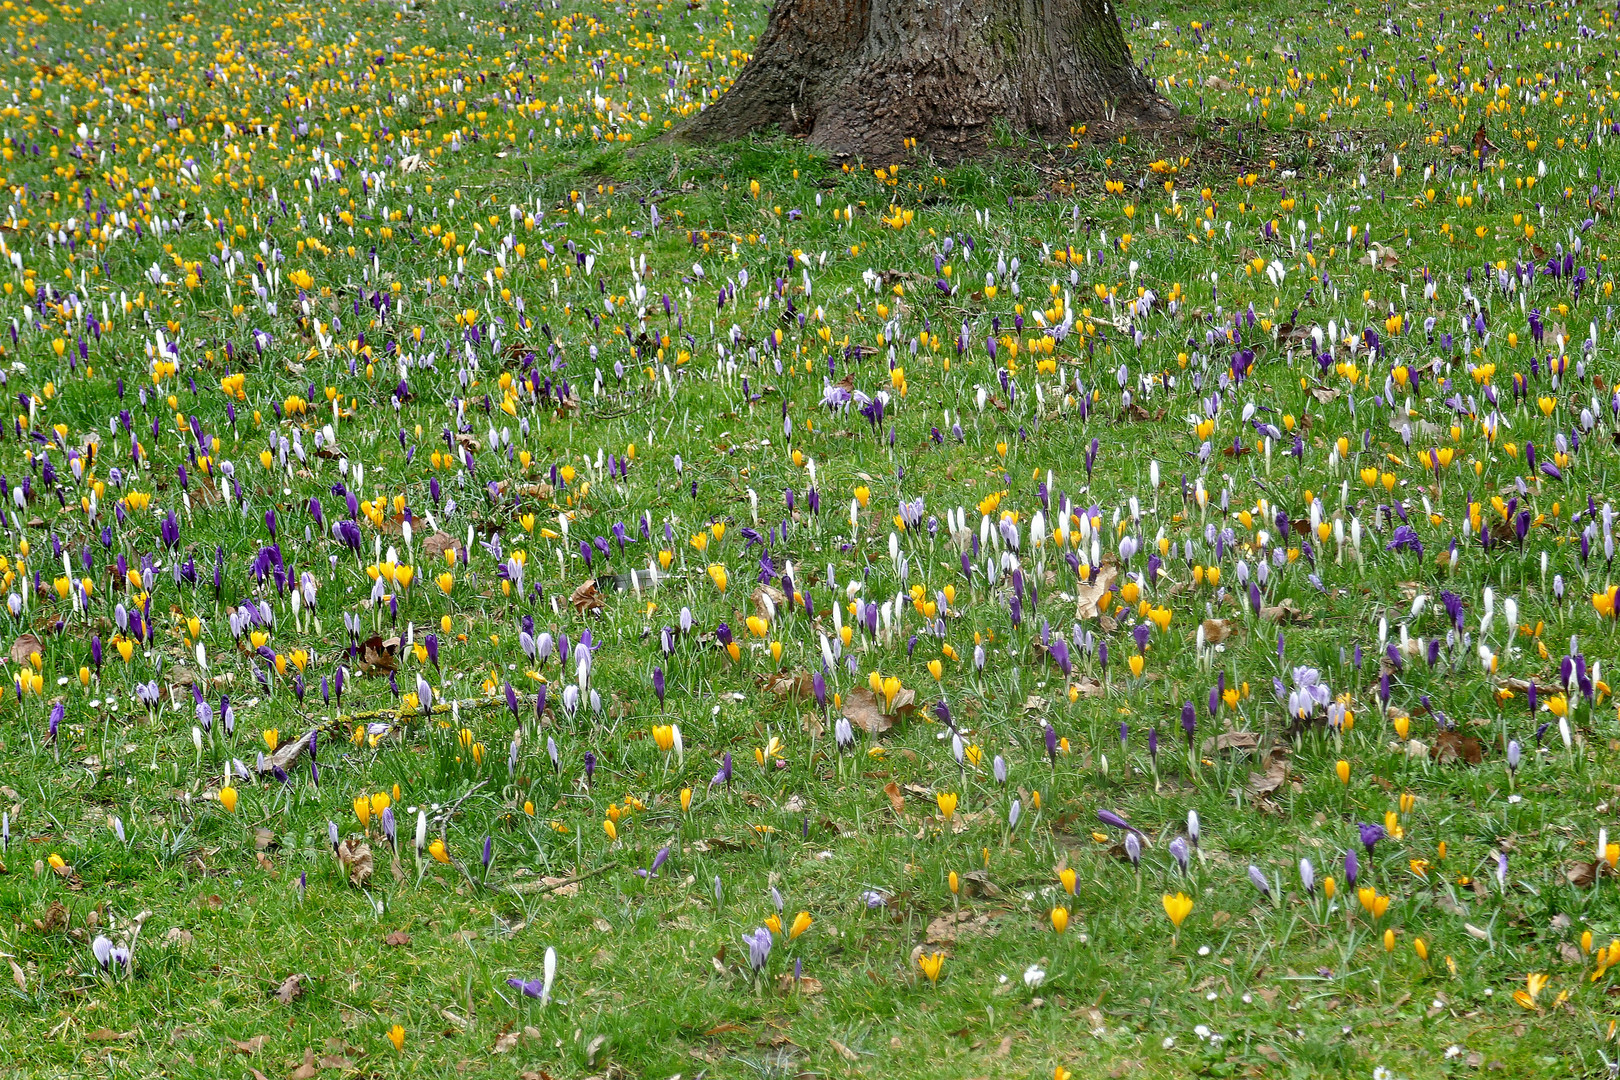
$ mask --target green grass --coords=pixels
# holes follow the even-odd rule
[[[8,1076],[1466,1076],[1607,1075],[1613,1008],[1595,950],[1620,935],[1614,877],[1575,884],[1615,819],[1616,709],[1605,689],[1563,697],[1560,661],[1614,665],[1602,512],[1611,494],[1619,366],[1608,266],[1613,220],[1613,15],[1597,6],[1385,9],[1163,3],[1125,11],[1128,37],[1187,123],[1175,132],[1080,131],[1051,151],[1008,133],[1006,154],[945,166],[924,155],[843,167],[773,135],[726,146],[676,146],[656,139],[724,87],[764,22],[759,6],[29,5],[7,11],[13,102],[1,123],[15,329],[0,342],[17,421],[0,441],[0,471],[33,500],[17,509],[0,594],[28,595],[6,640],[39,636],[39,689],[21,693],[14,650],[0,685],[0,1066]],[[1171,617],[1142,653],[1119,574],[1105,615],[1052,537],[1061,497],[1097,521],[1068,551],[1138,576],[1139,600]],[[1013,622],[1011,564],[967,578],[948,520],[1016,524],[1027,590]],[[874,673],[897,680],[909,712],[840,752],[833,721]],[[437,665],[400,646],[397,692],[349,655],[345,615],[360,637],[438,638]],[[1290,717],[1272,682],[1315,667],[1354,721]],[[595,639],[590,690],[572,714],[575,657],[536,664],[519,632]],[[117,609],[141,591],[116,569],[154,559],[150,633],[119,657]],[[253,576],[267,513],[293,579],[314,578],[315,606]],[[950,586],[941,640],[908,596],[869,634],[851,605],[892,601],[916,584],[929,603]],[[790,565],[802,603],[752,632],[764,550],[777,588]],[[829,699],[776,693],[768,677],[822,671],[822,640],[854,627],[825,679]],[[230,613],[250,600],[274,611],[265,645],[285,674],[232,635]],[[367,573],[391,547],[415,571],[394,615]],[[822,405],[829,383],[889,396],[881,424]],[[321,733],[284,782],[254,767],[269,742]],[[446,596],[428,536],[475,537]],[[778,910],[783,932],[756,978],[744,939]],[[1346,888],[1345,852],[1389,899],[1380,918]],[[501,412],[505,376],[571,387]],[[543,1005],[508,986],[558,957],[552,999]],[[369,845],[372,871],[362,882],[341,865],[327,836]],[[397,866],[378,817],[355,800],[387,792],[397,817]],[[1169,846],[1193,811],[1203,836],[1183,874]],[[1540,271],[1578,240],[1585,286]],[[1244,576],[1289,534],[1253,611]],[[134,964],[103,974],[91,951],[105,933]],[[473,470],[434,464],[459,426]],[[411,708],[419,674],[456,713]],[[381,528],[334,486],[387,501]],[[1074,322],[1047,359],[1037,319]],[[1399,820],[1368,858],[1357,825]],[[68,575],[94,583],[88,607],[60,597]],[[1395,549],[1398,499],[1422,553]],[[499,568],[526,551],[522,588],[506,592]],[[1139,868],[1109,810],[1143,831]],[[193,684],[207,686],[208,734],[194,730]],[[662,751],[654,727],[679,724],[684,754]],[[1469,154],[1481,120],[1495,149],[1481,168]],[[1548,977],[1530,1009],[1514,1001],[1530,974]],[[1194,901],[1178,934],[1163,898]],[[922,520],[901,531],[900,504],[923,499]],[[221,380],[244,375],[233,423]],[[1042,646],[1071,641],[1068,675]],[[359,558],[331,536],[352,519]],[[593,576],[601,607],[571,601]],[[160,702],[140,705],[135,686],[156,680]]]

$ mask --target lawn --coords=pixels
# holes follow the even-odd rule
[[[1614,473],[1620,462],[1620,341],[1608,264],[1620,156],[1615,15],[1604,5],[1127,4],[1127,37],[1183,120],[1156,132],[1089,123],[1052,145],[1006,130],[975,160],[832,162],[785,136],[699,147],[660,138],[730,84],[765,22],[761,6],[718,3],[157,3],[5,4],[0,381],[15,403],[0,433],[0,958],[0,1072],[17,1077],[704,1077],[1614,1076],[1620,931],[1620,717],[1604,674],[1616,664]]]

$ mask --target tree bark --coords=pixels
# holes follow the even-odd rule
[[[1121,115],[1140,121],[1169,121],[1175,114],[1154,92],[1151,80],[1135,67],[1111,0],[777,0],[756,50],[726,95],[680,127],[676,137],[695,140],[736,138],[774,124],[838,157],[890,158],[900,155],[908,138],[946,156],[964,156],[988,145],[997,119],[1017,131],[1053,140],[1068,139],[1071,125]]]

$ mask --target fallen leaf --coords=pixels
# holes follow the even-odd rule
[[[759,675],[756,680],[760,687],[780,699],[786,699],[792,697],[810,697],[814,691],[813,676],[806,672],[789,673],[785,672],[775,672],[767,675]]]
[[[353,1062],[347,1057],[340,1055],[326,1055],[319,1058],[319,1064],[322,1069],[330,1069],[347,1070],[355,1067]]]
[[[570,597],[570,602],[577,612],[582,615],[588,612],[603,610],[605,607],[600,590],[595,579],[588,579],[574,590]]]
[[[245,1041],[233,1039],[229,1040],[238,1053],[250,1056],[260,1051],[269,1039],[268,1035],[256,1035]]]
[[[498,1037],[492,1049],[494,1054],[503,1054],[509,1052],[519,1045],[519,1034],[515,1032],[507,1032]]]
[[[1002,891],[990,879],[988,871],[981,869],[967,872],[961,878],[963,892],[968,896],[988,899],[998,897]]]
[[[1276,623],[1289,624],[1309,621],[1311,617],[1300,609],[1295,601],[1290,598],[1285,598],[1277,605],[1261,607],[1260,614],[1263,619]]]
[[[303,1062],[290,1075],[292,1080],[311,1080],[319,1074],[314,1053],[311,1049],[305,1048]]]
[[[1073,680],[1072,684],[1081,698],[1091,698],[1102,697],[1106,695],[1106,690],[1098,679],[1088,676],[1081,676]]]
[[[411,940],[410,935],[406,932],[402,930],[396,930],[391,932],[385,937],[384,942],[387,946],[393,947],[397,947],[409,944]]]
[[[120,1034],[104,1027],[93,1030],[84,1036],[85,1040],[89,1042],[109,1042],[122,1041],[133,1037],[133,1033]]]
[[[374,635],[362,643],[358,666],[364,675],[377,676],[396,670],[398,665],[395,655],[399,647],[399,640],[396,636],[385,640],[378,635]]]
[[[836,1053],[847,1061],[854,1062],[859,1061],[859,1055],[854,1051],[844,1044],[836,1039],[828,1038],[829,1045]]]
[[[842,715],[855,726],[871,735],[881,735],[895,725],[895,716],[884,712],[876,696],[869,687],[861,686],[854,689],[845,697],[841,709]]]
[[[1233,731],[1221,733],[1213,739],[1205,739],[1201,747],[1202,752],[1206,754],[1223,751],[1252,751],[1258,748],[1260,734],[1250,731]]]
[[[352,837],[343,841],[339,846],[337,852],[340,860],[347,870],[351,884],[359,887],[364,886],[371,877],[374,869],[372,854],[368,844],[360,837]]]
[[[772,585],[762,583],[753,590],[751,598],[755,614],[769,621],[774,621],[775,616],[782,613],[787,604],[787,598],[784,592]]]
[[[13,663],[20,665],[30,665],[30,655],[39,654],[43,658],[43,644],[37,636],[31,633],[24,633],[15,640],[10,650],[10,657]]]
[[[1201,624],[1205,639],[1208,644],[1220,644],[1233,635],[1240,628],[1233,620],[1212,618],[1203,620]]]
[[[1098,604],[1103,595],[1109,592],[1118,572],[1116,566],[1105,561],[1101,567],[1094,570],[1089,581],[1077,587],[1077,599],[1076,614],[1077,618],[1096,618],[1102,614]]]
[[[48,906],[42,919],[34,920],[35,929],[42,933],[49,933],[67,924],[68,918],[67,910],[61,902],[53,899]]]
[[[1599,870],[1599,862],[1578,861],[1568,865],[1564,871],[1566,878],[1571,885],[1577,888],[1588,888],[1596,882]]]
[[[1264,773],[1251,773],[1246,782],[1245,786],[1250,795],[1257,798],[1264,798],[1280,788],[1287,779],[1289,770],[1287,758],[1274,754],[1269,765]]]
[[[890,781],[883,790],[889,801],[894,813],[898,816],[904,814],[904,797],[897,783]]]
[[[273,995],[281,1004],[290,1006],[303,992],[303,983],[307,977],[302,974],[295,973],[288,976],[278,986]]]
[[[1399,262],[1399,255],[1394,248],[1375,242],[1370,245],[1367,254],[1359,261],[1363,264],[1382,270],[1393,270]]]
[[[809,976],[803,976],[796,978],[790,973],[783,973],[777,977],[777,989],[779,993],[787,994],[796,992],[805,995],[813,995],[821,993],[824,985],[817,979]]]
[[[1438,733],[1430,753],[1430,758],[1438,764],[1448,764],[1459,760],[1471,765],[1481,764],[1483,760],[1483,749],[1478,739],[1449,730]]]
[[[430,563],[442,561],[446,551],[460,551],[462,545],[452,536],[441,531],[431,534],[423,543],[423,549],[426,555],[426,561]]]

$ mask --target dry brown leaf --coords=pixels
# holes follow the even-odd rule
[[[897,783],[891,781],[882,789],[889,800],[891,807],[896,815],[904,815],[904,797]]]
[[[8,959],[12,975],[14,980],[21,991],[26,994],[28,991],[28,986],[27,977],[25,971],[13,960]]]
[[[582,615],[592,611],[599,611],[605,608],[601,592],[594,578],[587,580],[575,589],[571,595],[570,602],[577,612]]]
[[[776,985],[778,993],[784,994],[797,993],[804,995],[814,995],[822,992],[823,986],[819,979],[808,976],[802,976],[796,979],[791,973],[783,973],[777,977]]]
[[[89,1042],[110,1042],[123,1041],[133,1038],[133,1032],[125,1033],[117,1033],[104,1027],[93,1030],[84,1036],[85,1040]]]
[[[34,920],[35,929],[42,933],[49,933],[68,924],[68,911],[59,900],[52,900],[48,906],[42,919]]]
[[[254,1036],[247,1040],[229,1039],[236,1052],[241,1054],[250,1056],[260,1051],[269,1040],[269,1036],[261,1034]]]
[[[359,667],[362,673],[369,676],[377,676],[396,670],[398,666],[396,655],[400,642],[396,636],[385,640],[376,634],[362,643],[359,661]]]
[[[291,1080],[311,1080],[318,1075],[318,1070],[315,1056],[313,1050],[305,1048],[303,1062],[290,1074]]]
[[[427,557],[426,561],[430,563],[438,562],[444,560],[444,552],[453,550],[460,552],[461,546],[457,539],[441,531],[431,534],[423,543],[423,549]]]
[[[788,599],[783,591],[770,584],[761,583],[750,593],[754,614],[769,621],[773,621],[773,612],[778,615],[784,612]],[[768,598],[770,607],[765,602]]]
[[[881,735],[894,726],[895,717],[884,712],[876,696],[869,687],[861,686],[852,690],[844,699],[841,709],[842,715],[855,726],[871,735]],[[895,697],[898,704],[899,695]]]
[[[1596,882],[1598,876],[1600,865],[1596,862],[1577,861],[1568,865],[1564,870],[1567,881],[1575,888],[1588,888]]]
[[[1289,772],[1288,760],[1280,755],[1274,755],[1265,773],[1251,773],[1246,782],[1246,789],[1254,799],[1264,799],[1280,788],[1287,780]]]
[[[1233,89],[1233,84],[1227,80],[1217,75],[1212,74],[1206,77],[1204,85],[1208,89],[1219,91],[1227,91]]]
[[[1367,265],[1382,270],[1393,270],[1399,262],[1400,257],[1397,251],[1393,248],[1375,242],[1370,245],[1368,252],[1360,261],[1363,265]]]
[[[361,837],[350,837],[342,842],[337,849],[338,857],[347,870],[351,884],[358,886],[364,886],[372,876],[374,869],[372,854],[368,844]]]
[[[279,985],[272,995],[282,1004],[290,1006],[303,992],[303,983],[308,976],[296,973],[287,976]]]
[[[331,1069],[346,1070],[355,1068],[354,1063],[347,1057],[340,1055],[324,1055],[319,1060],[319,1064],[322,1069]]]
[[[15,640],[10,650],[10,657],[13,663],[20,665],[30,665],[30,655],[40,654],[43,661],[43,644],[37,636],[31,633],[24,633]]]
[[[411,942],[411,936],[406,932],[402,930],[396,930],[391,932],[385,937],[384,942],[387,946],[396,947],[407,945]]]
[[[989,878],[988,871],[981,869],[968,872],[961,877],[962,889],[965,896],[990,899],[1000,896],[1001,891]]]
[[[1207,755],[1215,752],[1232,751],[1250,752],[1258,748],[1260,734],[1250,731],[1231,731],[1221,733],[1213,739],[1204,739],[1200,750]]]
[[[492,1052],[496,1054],[506,1054],[518,1046],[520,1038],[518,1032],[505,1032],[498,1037],[492,1048]]]
[[[1477,738],[1448,730],[1438,734],[1430,751],[1430,758],[1438,764],[1447,764],[1457,761],[1462,761],[1470,765],[1482,764],[1483,758],[1483,747]]]
[[[1098,604],[1103,595],[1109,592],[1118,572],[1116,565],[1106,562],[1094,571],[1089,581],[1078,587],[1076,614],[1078,618],[1096,618],[1102,614]]]
[[[1262,606],[1260,612],[1261,618],[1278,623],[1289,624],[1309,621],[1311,616],[1301,610],[1293,599],[1285,598],[1279,604],[1271,606]]]
[[[1239,630],[1239,625],[1232,620],[1217,618],[1203,619],[1202,628],[1206,642],[1212,645],[1222,643]]]
[[[803,671],[794,673],[778,672],[757,676],[756,680],[761,687],[779,699],[785,699],[791,697],[810,697],[814,691],[812,675]]]
[[[829,1038],[828,1042],[830,1047],[841,1057],[850,1062],[855,1062],[859,1060],[859,1055],[847,1046],[838,1040]]]

